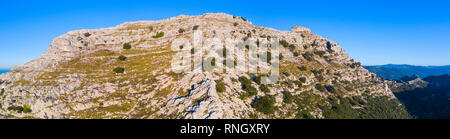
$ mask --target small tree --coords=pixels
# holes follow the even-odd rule
[[[128,49],[126,50],[131,49],[131,45],[129,43],[125,43],[124,45],[123,43],[123,49]]]
[[[121,67],[118,67],[113,70],[115,73],[124,73],[125,69]]]

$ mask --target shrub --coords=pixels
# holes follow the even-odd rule
[[[113,70],[115,73],[124,73],[125,69],[121,67],[118,67]]]
[[[284,58],[282,54],[280,52],[279,56],[279,60],[282,60]]]
[[[19,113],[22,113],[23,111],[23,107],[21,106],[9,106],[7,109],[11,111],[15,111]]]
[[[382,96],[384,97],[370,97],[368,98],[366,106],[361,113],[361,117],[364,119],[408,119],[413,117],[409,114],[404,105],[400,105],[402,104],[396,99],[392,99],[386,96]]]
[[[125,56],[121,55],[121,57],[120,55],[118,59],[121,61],[124,61],[128,58]]]
[[[315,75],[319,75],[323,73],[324,71],[324,69],[321,69],[317,70],[311,70],[311,72]]]
[[[307,69],[307,67],[305,66],[300,66],[297,68],[301,71],[306,71]]]
[[[215,66],[217,64],[215,63],[216,59],[214,58],[213,58],[211,60],[211,66]]]
[[[231,78],[232,82],[237,82],[238,80],[234,78]]]
[[[313,117],[311,114],[303,112],[298,112],[295,117],[297,119],[312,119]]]
[[[360,97],[354,96],[352,97],[348,97],[346,98],[349,103],[353,106],[355,106],[359,105],[359,103],[357,99],[358,98]]]
[[[164,36],[164,32],[160,32],[154,36],[152,37],[156,39],[159,38],[160,38]]]
[[[32,112],[31,106],[29,105],[25,105],[27,104],[23,105],[23,111],[24,113],[28,113]]]
[[[239,78],[239,82],[240,81],[242,85],[242,88],[245,92],[246,90],[247,96],[253,96],[257,94],[257,89],[252,86],[251,84],[251,80],[250,80],[247,78],[242,76],[242,77]]]
[[[271,52],[267,52],[267,63],[270,64],[271,60],[272,57]],[[281,56],[281,53],[280,54]]]
[[[333,93],[337,93],[336,89],[332,86],[328,85],[326,85],[324,86],[327,91]]]
[[[299,53],[298,52],[294,52],[293,54],[295,57],[299,56]]]
[[[226,90],[224,82],[221,80],[216,80],[216,92],[224,92]]]
[[[305,49],[308,49],[310,47],[307,45],[303,45],[304,50]]]
[[[329,53],[333,53],[335,51],[333,50],[332,49],[332,45],[329,41],[326,43],[327,49],[327,50]]]
[[[199,26],[197,25],[193,26],[193,29],[191,30],[197,30]]]
[[[153,25],[152,27],[151,25],[149,28],[150,31],[153,31],[154,29]]]
[[[357,63],[353,63],[349,66],[352,68],[360,67],[361,65],[361,63],[359,62],[355,62]]]
[[[177,31],[180,33],[184,33],[185,31],[185,30],[181,28]]]
[[[288,47],[288,48],[290,51],[294,51],[296,46],[294,44],[290,44]]]
[[[347,91],[352,92],[355,90],[350,86],[345,86],[347,87],[344,87]]]
[[[359,96],[354,96],[350,98],[344,98],[340,97],[336,98],[329,98],[330,100],[331,107],[326,107],[322,108],[324,117],[330,119],[360,119],[358,118],[367,119],[407,119],[413,117],[408,113],[406,109],[399,101],[395,99],[391,99],[387,96],[379,97],[368,97],[367,102]],[[358,103],[365,106],[360,109],[353,109],[351,105],[358,105]]]
[[[88,32],[87,32],[83,34],[85,35],[83,36],[88,37],[92,35]]]
[[[242,20],[246,21],[248,20],[243,17],[240,17]]]
[[[307,82],[306,81],[306,78],[304,77],[300,77],[299,80],[300,81],[303,83]]]
[[[315,51],[314,54],[319,55],[317,56],[323,57],[325,53],[325,51]]]
[[[294,83],[295,84],[299,87],[302,87],[302,82],[298,80],[294,81]]]
[[[292,81],[286,81],[282,82],[286,85],[288,86],[286,87],[293,88],[293,84]]]
[[[291,74],[288,72],[282,72],[285,76],[289,77]]]
[[[236,22],[232,25],[236,26],[240,25]]]
[[[291,93],[292,92],[287,91],[283,91],[283,101],[288,104],[291,104],[292,103],[294,98],[293,97]]]
[[[351,98],[359,103],[357,104],[365,105],[366,104],[365,100],[358,96],[354,96]]]
[[[307,52],[301,55],[307,60],[310,61],[314,60],[313,59],[313,55],[309,52]]]
[[[259,98],[255,101],[253,105],[256,110],[265,114],[273,114],[275,112],[276,108],[274,105],[276,101],[275,98],[275,97],[267,95]]]
[[[131,49],[132,46],[128,43],[124,43],[126,44],[123,44],[123,49],[128,49],[126,50]]]
[[[250,85],[251,86],[247,86],[245,89],[246,93],[247,91],[247,96],[250,96],[248,97],[253,96],[257,95],[258,92],[256,88]]]
[[[346,99],[341,99],[340,103],[337,103],[333,102],[331,108],[327,108],[329,107],[323,109],[323,115],[325,118],[332,119],[354,119],[359,118],[359,116],[358,111],[352,109],[352,108],[349,102],[346,101]]]
[[[251,81],[247,78],[243,76],[241,77],[239,77],[239,81],[240,81],[242,85],[242,89],[245,89],[246,87],[251,85]]]
[[[261,83],[261,76],[253,76],[252,78],[254,82],[258,84],[259,86]]]
[[[270,92],[270,89],[266,86],[268,85],[260,85],[259,89],[263,92],[268,93]]]
[[[289,43],[285,40],[281,40],[279,43],[285,47],[288,47],[289,45]]]
[[[319,84],[316,84],[315,87],[318,91],[323,92],[327,91],[326,90],[323,85]]]
[[[30,105],[26,105],[26,104],[22,106],[11,106],[7,108],[7,109],[11,111],[15,111],[19,113],[28,113],[32,112],[31,106]]]
[[[316,75],[316,77],[320,83],[321,82],[325,80],[325,78],[321,75]]]

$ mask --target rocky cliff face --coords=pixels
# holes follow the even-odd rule
[[[36,59],[0,76],[0,116],[4,118],[201,118],[297,118],[306,116],[310,118],[326,118],[323,111],[334,104],[329,100],[359,97],[364,103],[369,97],[384,96],[395,99],[387,84],[349,57],[337,43],[312,33],[308,28],[295,27],[290,31],[280,31],[268,28],[255,26],[244,18],[220,13],[214,13],[197,16],[188,16],[184,15],[159,21],[144,21],[125,23],[115,27],[101,29],[72,31],[55,39],[45,54]],[[177,52],[171,49],[170,45],[175,38],[192,38],[195,30],[201,30],[205,38],[218,38],[222,40],[229,38],[247,39],[252,38],[278,38],[282,46],[280,52],[280,79],[276,84],[262,85],[256,80],[261,75],[248,73],[174,73],[171,69],[171,60]],[[258,110],[255,101],[265,96],[271,96],[275,100],[268,105],[262,105],[275,110],[269,113]],[[363,108],[365,103],[351,104],[354,109]],[[112,70],[118,67],[124,68],[124,73],[117,73]],[[130,44],[131,49],[124,49],[124,44]],[[118,56],[124,56],[127,58],[119,61]],[[226,46],[230,50],[235,48]],[[246,78],[251,82],[245,82]]]

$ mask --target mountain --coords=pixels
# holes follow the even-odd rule
[[[291,31],[280,31],[269,28],[255,26],[245,18],[221,13],[210,13],[198,16],[183,15],[159,21],[146,21],[130,22],[109,28],[71,31],[54,39],[47,51],[40,57],[0,75],[0,118],[111,118],[130,119],[161,118],[193,119],[240,118],[330,118],[334,119],[349,118],[411,118],[404,107],[396,98],[386,82],[367,70],[345,53],[337,43],[312,33],[307,27],[293,27]],[[269,52],[255,54],[255,49],[263,50],[267,47],[271,48]],[[226,69],[226,72],[212,72]],[[220,59],[227,59],[223,63]]]
[[[423,79],[419,78],[413,81],[406,83],[396,83],[397,85],[390,88],[396,93],[394,93],[401,102],[404,103],[409,113],[413,115],[418,118],[424,118],[429,119],[433,118],[446,119],[450,118],[450,75],[448,74],[438,76],[430,76]]]
[[[11,70],[5,69],[0,69],[0,74],[2,74],[10,71]]]
[[[450,65],[448,66],[424,66],[404,65],[406,64],[400,65],[389,64],[387,65],[367,66],[363,67],[367,69],[370,71],[375,73],[380,77],[385,79],[396,80],[406,76],[418,75],[419,77],[424,78],[428,76],[436,76],[446,74],[450,74]]]

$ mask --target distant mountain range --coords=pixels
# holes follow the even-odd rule
[[[0,69],[0,74],[5,73],[11,71],[8,69]]]
[[[385,79],[396,80],[406,76],[411,76],[416,75],[420,77],[420,78],[424,78],[428,76],[437,76],[445,74],[450,74],[450,65],[444,66],[420,66],[401,64],[403,65],[389,64],[387,65],[363,66],[370,71],[375,73],[376,74],[380,77]]]

